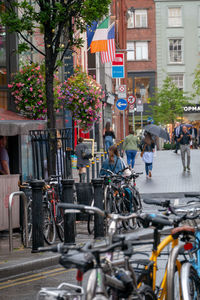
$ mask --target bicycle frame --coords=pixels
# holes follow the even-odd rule
[[[157,260],[159,256],[165,247],[171,244],[173,249],[178,243],[178,239],[175,239],[171,236],[173,235],[169,235],[160,242],[157,247],[158,234],[158,230],[156,228],[154,231],[154,243],[151,258],[150,256],[150,261],[154,261],[153,262],[152,287],[152,288],[155,293],[156,288],[156,284],[157,266]],[[161,300],[164,299],[165,296],[167,292],[167,269],[166,269],[161,283],[159,289],[157,296],[157,299]],[[140,283],[139,283],[138,287],[142,284]]]

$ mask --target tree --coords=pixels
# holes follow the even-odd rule
[[[199,63],[196,68],[194,72],[194,81],[192,85],[195,91],[194,95],[192,96],[198,96],[196,95],[200,96],[200,63]]]
[[[45,60],[45,89],[47,105],[47,114],[48,128],[55,128],[54,95],[53,86],[54,78],[54,73],[58,68],[67,50],[76,47],[80,48],[84,41],[73,33],[79,30],[81,34],[86,28],[86,24],[90,25],[92,21],[100,19],[108,13],[108,8],[111,0],[43,0],[18,0],[6,0],[4,1],[0,0],[0,23],[8,27],[9,32],[15,32],[23,39],[23,43],[19,43],[18,50],[21,53],[30,49],[34,49],[44,56]],[[43,51],[33,43],[31,37],[38,28],[43,36],[44,43],[44,47]]]
[[[165,77],[167,78],[163,81],[163,85],[160,89],[156,89],[155,95],[151,99],[151,103],[153,103],[154,104],[153,109],[153,117],[155,121],[155,123],[160,124],[166,125],[167,124],[174,124],[176,120],[180,119],[179,118],[183,117],[184,110],[184,106],[190,104],[189,99],[190,98],[186,96],[183,91],[179,89],[170,77]]]

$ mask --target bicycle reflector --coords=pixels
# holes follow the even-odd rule
[[[193,244],[191,243],[186,243],[184,246],[184,250],[189,250],[193,249]]]
[[[83,272],[82,272],[79,270],[77,270],[76,279],[77,281],[81,282],[83,279]]]

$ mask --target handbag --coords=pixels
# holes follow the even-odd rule
[[[92,154],[90,150],[86,148],[86,149],[82,151],[82,158],[85,159],[91,159],[92,158]]]

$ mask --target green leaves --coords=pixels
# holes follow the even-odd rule
[[[184,106],[190,104],[189,100],[191,99],[187,96],[186,96],[184,92],[177,87],[170,77],[165,77],[167,78],[163,81],[163,85],[162,88],[156,90],[154,97],[151,98],[151,102],[153,102],[156,104],[153,108],[153,116],[156,123],[164,124],[165,125],[170,123],[172,124],[179,118],[183,116],[184,110]]]

